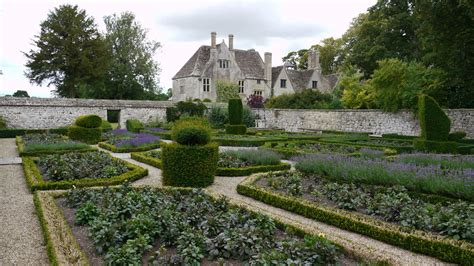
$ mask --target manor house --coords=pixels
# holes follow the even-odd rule
[[[190,99],[208,99],[215,101],[217,97],[216,90],[216,82],[221,80],[238,84],[240,97],[244,99],[251,94],[260,95],[266,98],[283,94],[293,93],[308,88],[315,89],[325,92],[332,91],[337,81],[336,75],[322,75],[318,50],[310,50],[308,57],[308,70],[295,70],[292,65],[287,62],[281,66],[272,67],[272,54],[267,51],[264,55],[264,61],[255,49],[243,50],[234,48],[234,36],[229,34],[228,47],[224,41],[216,45],[216,32],[211,32],[211,45],[202,45],[178,72],[173,78],[173,87],[172,92],[173,100],[178,101]]]

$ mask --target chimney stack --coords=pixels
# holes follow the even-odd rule
[[[211,32],[211,48],[214,49],[216,48],[216,32]]]
[[[314,50],[315,49],[310,49],[308,52],[308,69],[315,69],[320,71],[321,69],[319,58],[320,53],[318,49]]]
[[[264,76],[266,81],[267,79],[268,84],[271,84],[272,76],[272,53],[268,52],[265,52],[264,57]]]
[[[233,41],[234,43],[234,36],[233,34],[229,34],[229,50],[233,50],[234,45]]]

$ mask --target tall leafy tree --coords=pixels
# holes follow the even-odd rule
[[[119,16],[115,14],[104,18],[106,29],[106,37],[105,37],[111,60],[111,64],[107,74],[106,89],[102,94],[96,96],[101,98],[122,99],[153,99],[158,91],[158,80],[160,68],[153,58],[160,46],[160,43],[148,39],[147,32],[135,19],[134,13],[126,12]]]
[[[67,5],[62,5],[49,13],[47,19],[41,23],[41,31],[39,36],[35,36],[34,43],[37,49],[24,54],[28,59],[26,65],[28,69],[25,74],[30,80],[30,82],[40,85],[46,82],[48,86],[53,85],[56,87],[55,92],[58,96],[74,98],[81,97],[81,87],[86,86],[93,86],[102,80],[107,67],[106,53],[105,44],[99,33],[92,17],[89,17],[84,10],[80,10],[77,6]]]
[[[12,96],[15,97],[25,97],[29,98],[30,97],[27,91],[23,90],[16,90],[18,91],[14,92]]]

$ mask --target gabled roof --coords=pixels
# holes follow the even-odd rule
[[[176,74],[172,79],[175,79],[193,76],[200,76],[203,74],[209,75],[212,69],[213,64],[206,65],[209,61],[210,57],[210,53],[211,47],[204,45],[199,48],[195,53]],[[245,50],[233,49],[234,53],[236,62],[243,74],[247,78],[264,79],[264,64],[258,52],[254,50]],[[218,44],[217,47],[218,49],[221,44]]]
[[[295,70],[286,68],[283,66],[272,67],[272,86],[273,88],[278,79],[282,70],[285,68],[286,70],[287,75],[295,91],[300,91],[307,88],[310,80],[315,70]]]
[[[278,66],[276,67],[272,67],[272,80],[271,87],[273,88],[283,68],[283,66]]]
[[[330,75],[325,75],[325,78],[328,80],[330,88],[335,88],[335,86],[336,86],[339,79],[339,74],[328,74]]]

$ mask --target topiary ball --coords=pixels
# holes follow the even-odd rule
[[[101,127],[102,121],[101,117],[100,117],[96,115],[83,115],[85,116],[80,116],[76,119],[75,124],[77,126],[87,128],[97,128]]]
[[[187,127],[183,127],[178,129],[174,135],[175,135],[175,141],[180,144],[185,145],[204,145],[210,142],[210,135],[209,130],[203,127],[199,126],[191,126]]]

